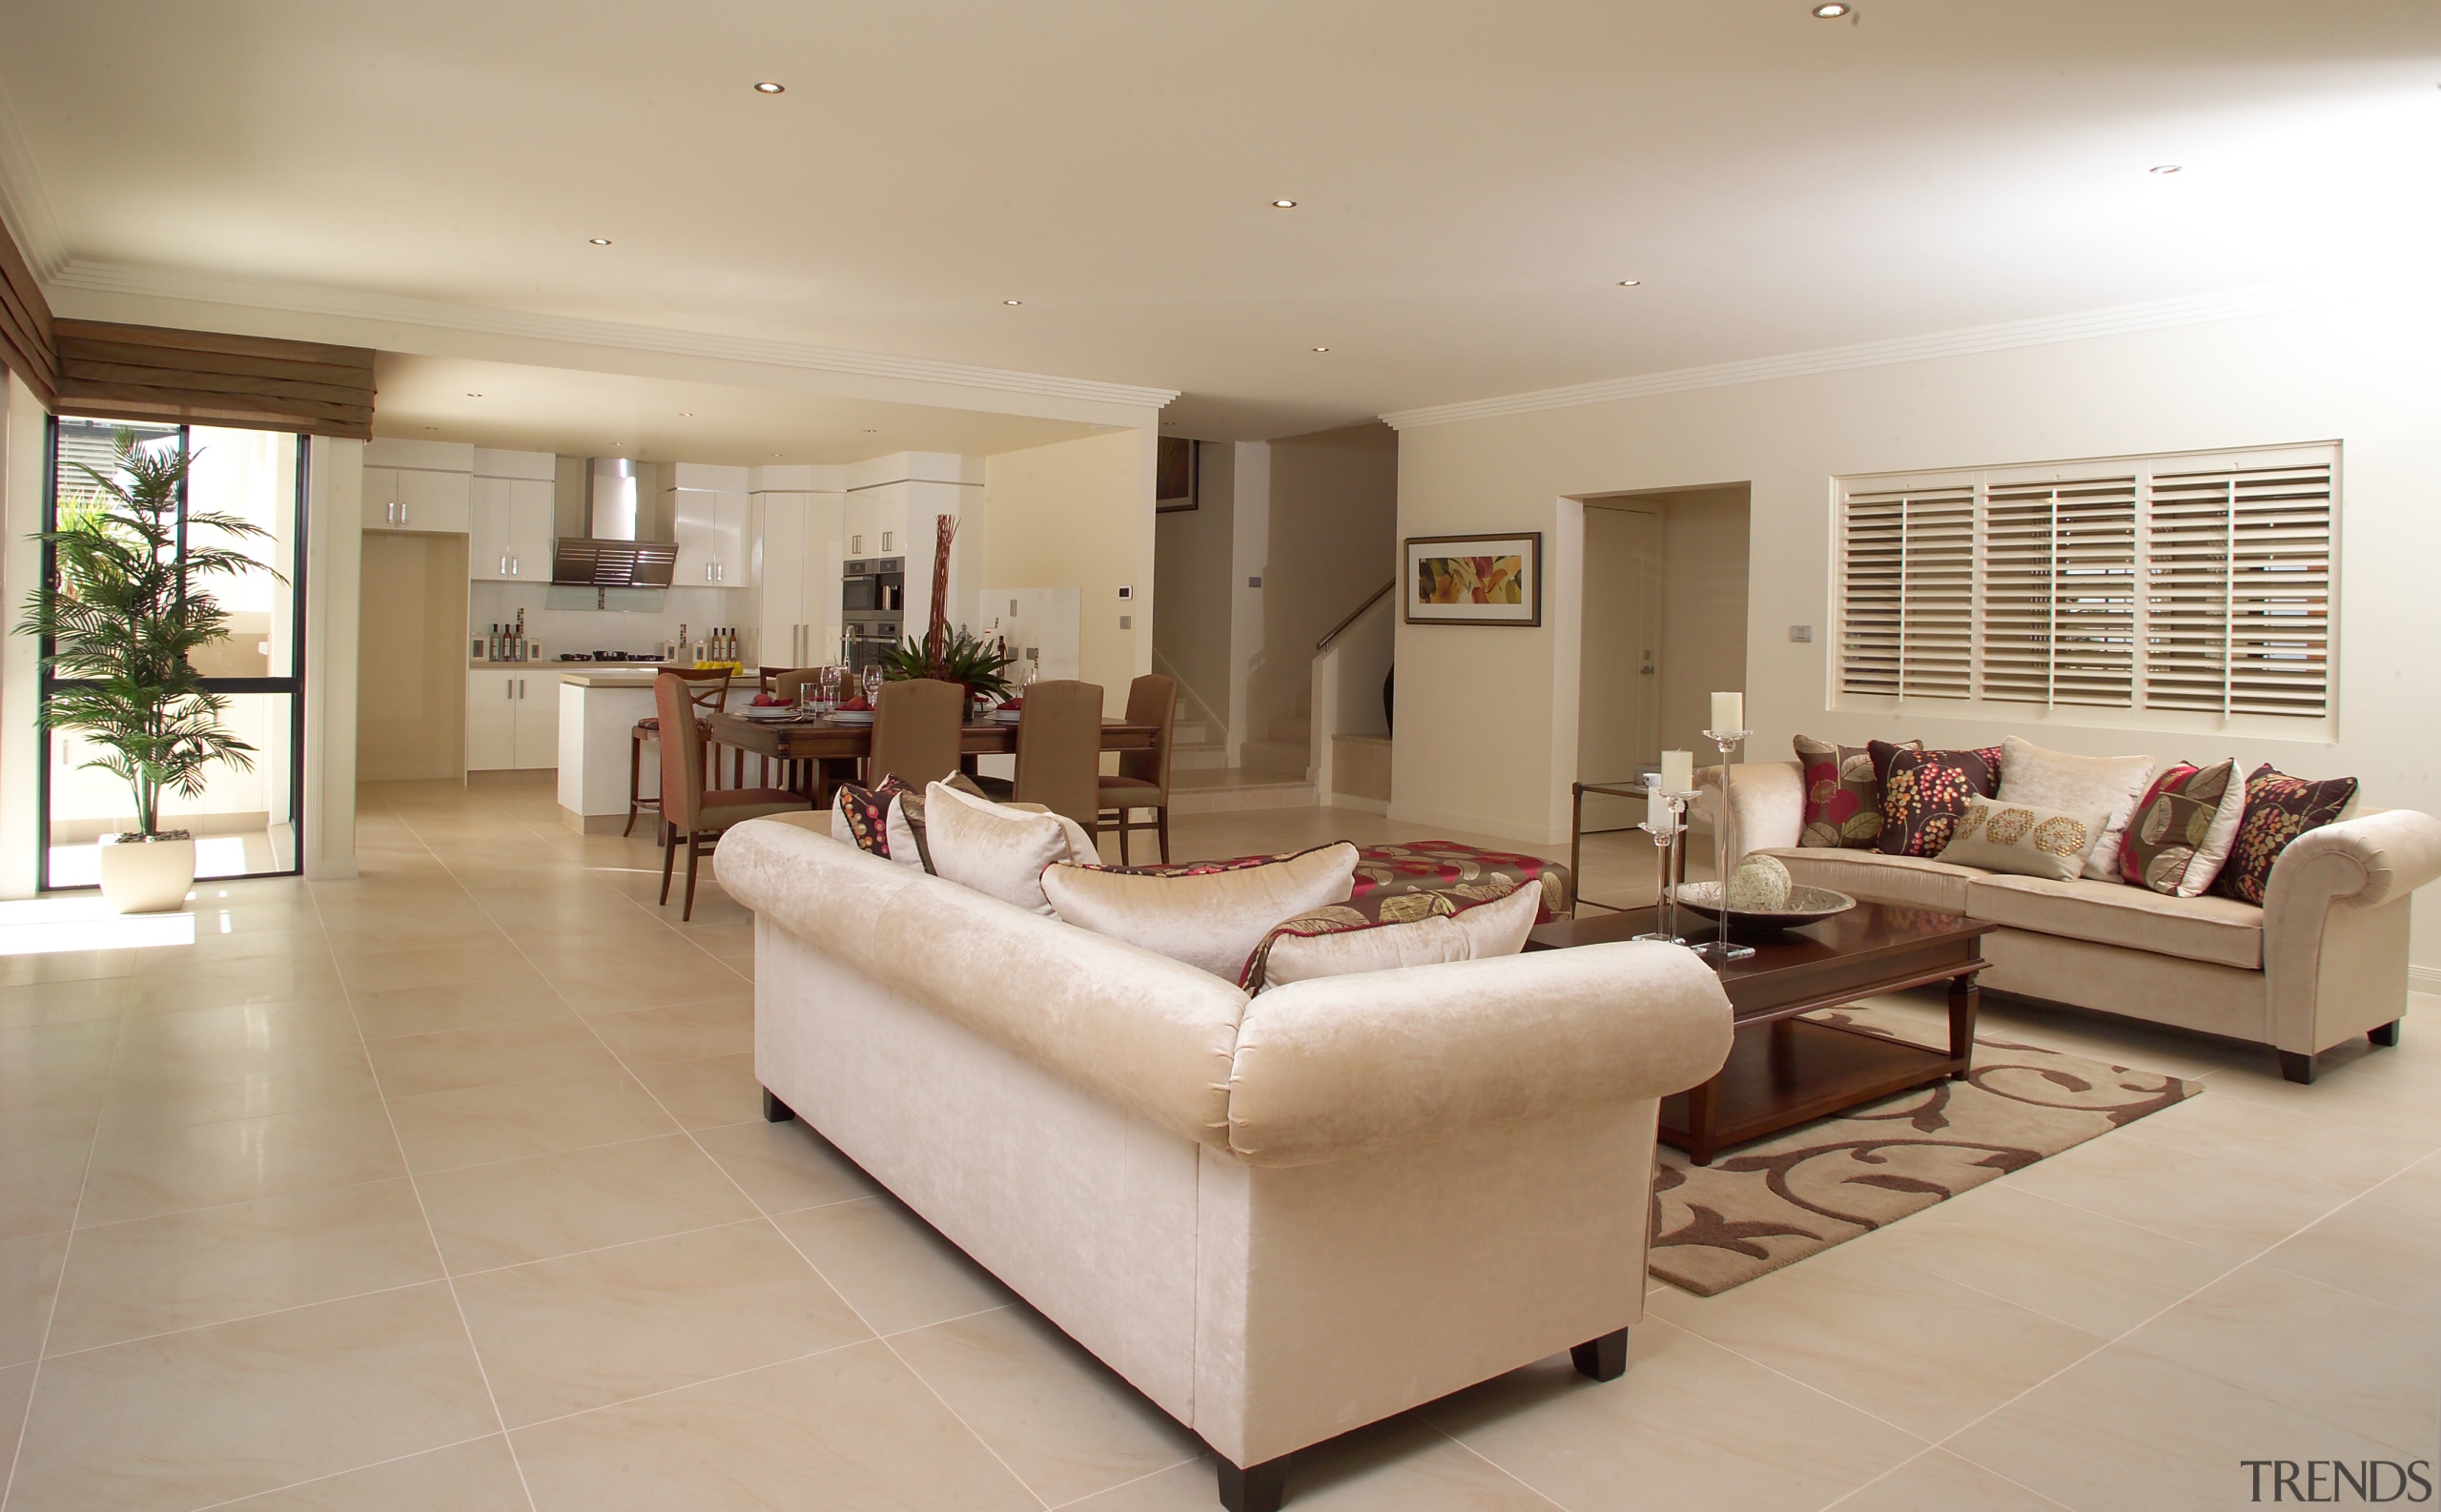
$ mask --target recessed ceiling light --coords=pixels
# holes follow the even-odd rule
[[[1004,305],[1013,307],[1021,306],[1023,301],[1012,298],[1002,300]]]
[[[479,399],[484,397],[482,393],[468,392],[465,396],[466,398]]]
[[[1619,280],[1617,287],[1631,288],[1640,286],[1642,280],[1633,278]]]
[[[677,412],[678,418],[693,418],[694,412]]]
[[[1315,353],[1326,353],[1331,350],[1326,346],[1316,346],[1310,349]]]
[[[1273,207],[1282,209],[1296,208],[1298,200],[1284,198],[1279,198],[1271,202]]]
[[[587,238],[590,245],[605,247],[613,244],[609,238],[598,237]]]
[[[433,425],[426,425],[421,428],[427,431],[437,431],[440,427]]]
[[[785,86],[776,82],[768,81],[754,83],[753,89],[757,92],[769,95],[775,95],[785,92]]]
[[[2182,172],[2182,165],[2172,164],[2163,164],[2152,167],[2149,171],[2153,175],[2171,175]]]
[[[865,428],[862,434],[873,435],[878,434],[878,428]]]
[[[1838,18],[1851,14],[1853,7],[1842,0],[1827,0],[1813,7],[1811,13],[1816,18],[1831,19]]]

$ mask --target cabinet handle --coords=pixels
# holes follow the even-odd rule
[[[408,521],[408,503],[403,500],[399,502],[399,514],[400,521],[402,525]]]

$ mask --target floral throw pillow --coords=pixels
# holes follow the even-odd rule
[[[2183,762],[2174,765],[2157,779],[2136,808],[2121,841],[2119,872],[2122,880],[2166,896],[2199,897],[2219,874],[2231,848],[2246,805],[2246,787],[2237,777],[2234,759],[2205,767]]]
[[[2000,747],[1954,750],[1932,750],[1875,741],[1868,747],[1879,784],[1882,825],[1875,848],[1888,855],[1930,858],[1939,855],[1970,800],[1995,796],[2000,766]]]
[[[2355,795],[2359,781],[2351,777],[2314,782],[2286,775],[2266,763],[2248,777],[2243,816],[2227,858],[2212,888],[2213,892],[2260,907],[2265,899],[2269,875],[2281,851],[2300,835],[2336,820]]]
[[[1804,774],[1805,805],[1799,847],[1874,849],[1883,828],[1879,784],[1869,746],[1844,746],[1797,736],[1792,744]],[[1921,749],[1921,742],[1910,741],[1899,748]]]

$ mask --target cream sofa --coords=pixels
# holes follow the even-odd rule
[[[1289,1453],[1569,1347],[1581,1371],[1607,1380],[1624,1369],[1626,1329],[1640,1319],[1658,1098],[1709,1077],[1729,1051],[1731,1011],[1713,974],[1688,951],[1652,945],[1610,945],[1301,982],[1249,998],[1224,979],[833,842],[821,814],[747,822],[726,835],[716,855],[722,886],[756,911],[756,1067],[772,1118],[796,1113],[941,1232],[1216,1450],[1224,1506],[1276,1507]]]
[[[2407,1001],[2410,894],[2441,872],[2441,820],[2410,810],[2368,811],[2305,833],[2278,856],[2262,908],[2213,895],[2181,900],[2118,882],[2058,882],[1861,850],[1798,847],[1805,795],[1801,766],[1791,762],[1737,765],[1731,784],[1733,842],[1741,854],[1760,851],[1780,859],[1797,884],[1834,889],[1868,901],[1960,913],[2002,926],[1985,937],[1983,987],[2272,1046],[2288,1080],[2311,1083],[2319,1053],[2362,1033],[2378,1045],[2394,1045]],[[1720,767],[1702,772],[1698,813],[1709,815],[1717,803]]]

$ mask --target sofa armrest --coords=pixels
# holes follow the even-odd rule
[[[1753,850],[1795,848],[1801,841],[1805,805],[1804,768],[1793,761],[1738,764],[1730,782],[1731,811],[1740,856]],[[1692,807],[1693,813],[1715,823],[1722,766],[1702,767],[1696,774],[1699,794]]]
[[[1619,943],[1302,981],[1260,994],[1249,1004],[1240,1027],[1229,1091],[1229,1149],[1253,1165],[1297,1167],[1460,1136],[1476,1126],[1595,1105],[1654,1099],[1705,1081],[1724,1063],[1732,1038],[1731,1007],[1713,971],[1684,949],[1653,943]]]
[[[2268,879],[2264,909],[2264,949],[2271,1041],[2283,1050],[2308,1055],[2397,1017],[2404,1008],[2407,963],[2407,901],[2415,889],[2441,877],[2441,820],[2416,810],[2395,809],[2371,813],[2312,829],[2292,842],[2278,855]]]

